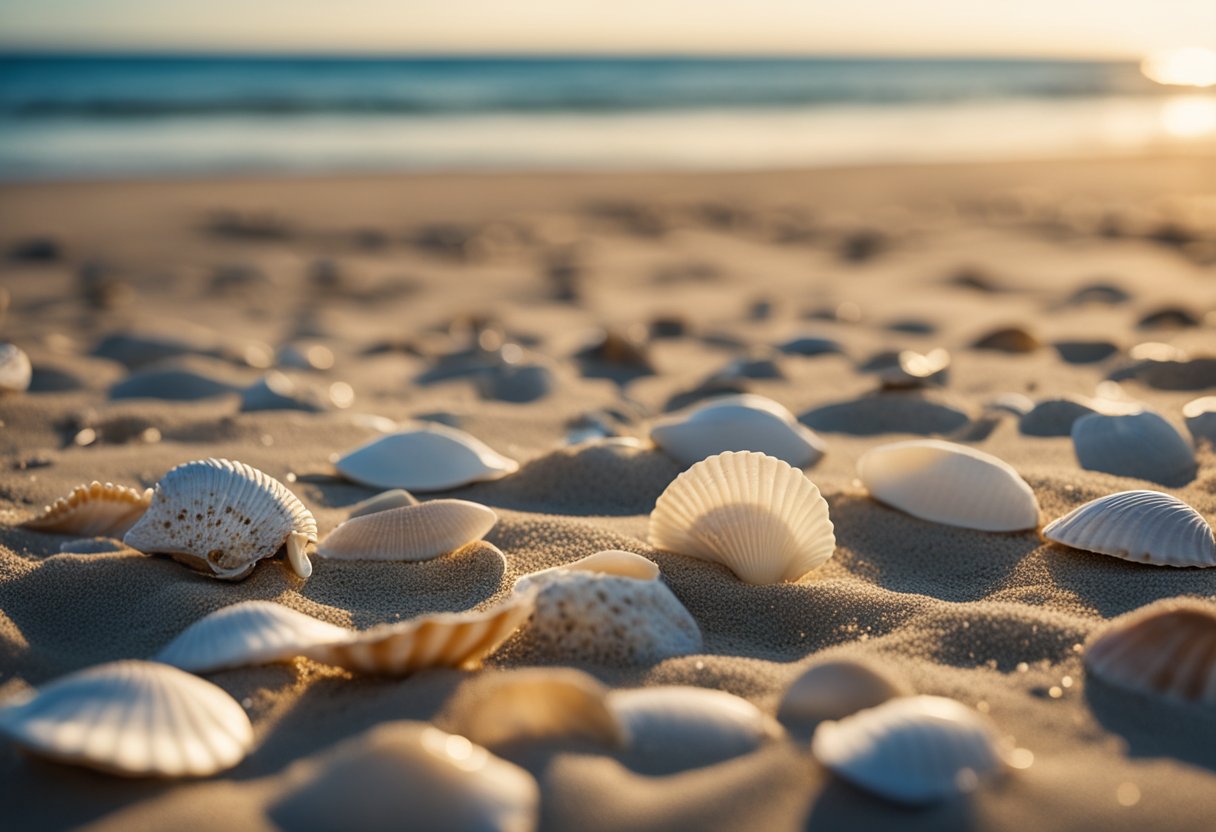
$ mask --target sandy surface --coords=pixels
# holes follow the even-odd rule
[[[1035,763],[969,798],[922,810],[899,809],[837,781],[814,763],[802,738],[719,764],[659,778],[633,772],[609,755],[565,748],[519,758],[543,785],[543,829],[1211,829],[1216,812],[1216,715],[1121,692],[1086,679],[1078,646],[1105,620],[1161,598],[1188,595],[1216,600],[1216,570],[1152,568],[1043,545],[1035,534],[983,534],[921,522],[871,501],[855,478],[855,459],[868,448],[921,431],[944,430],[1010,462],[1034,488],[1047,521],[1088,499],[1125,488],[1160,487],[1216,518],[1216,454],[1203,447],[1197,478],[1173,488],[1079,469],[1068,437],[1024,436],[1013,416],[982,418],[984,404],[999,394],[1092,395],[1137,342],[1166,341],[1196,352],[1216,352],[1216,162],[1183,158],[722,175],[512,175],[20,185],[0,189],[0,251],[39,236],[57,241],[56,257],[7,259],[0,274],[9,304],[2,337],[26,348],[36,368],[33,390],[0,400],[0,696],[114,658],[147,657],[200,615],[243,599],[273,599],[330,621],[362,627],[427,611],[467,609],[503,598],[516,576],[614,547],[649,555],[704,631],[705,653],[638,668],[584,667],[610,685],[688,684],[727,689],[773,713],[783,689],[807,664],[826,656],[868,657],[918,690],[981,706]],[[450,492],[495,507],[502,519],[488,537],[507,559],[480,545],[425,564],[321,562],[303,585],[272,562],[238,585],[215,582],[141,553],[60,554],[65,538],[12,527],[83,480],[150,485],[176,463],[207,456],[238,458],[290,484],[327,531],[372,490],[332,479],[329,458],[377,434],[359,414],[437,418],[467,430],[523,464],[515,476]],[[572,424],[590,414],[623,435],[646,438],[646,423],[741,355],[772,359],[783,378],[735,379],[734,385],[770,396],[822,429],[829,453],[807,473],[828,498],[839,544],[834,558],[796,584],[748,587],[719,567],[648,548],[645,516],[681,467],[657,451],[566,445]],[[277,828],[272,807],[290,779],[289,766],[387,719],[433,719],[469,674],[431,671],[400,681],[363,679],[303,661],[208,676],[247,706],[258,738],[255,752],[231,773],[194,783],[129,782],[36,760],[0,745],[0,803],[12,828]],[[350,384],[355,400],[348,410],[240,412],[235,392],[193,401],[110,398],[131,369],[91,353],[107,334],[165,330],[191,342],[196,353],[169,362],[235,390],[259,378],[267,346],[322,344],[334,353],[332,369],[289,371],[304,385]],[[549,391],[459,377],[430,382],[441,356],[467,347],[470,315],[493,320],[487,344],[503,338],[549,371]],[[948,385],[919,397],[871,401],[876,378],[858,369],[883,349],[940,347],[954,355]],[[687,335],[648,344],[652,374],[573,358],[602,324],[623,329],[673,314],[685,320]],[[1102,391],[1146,402],[1180,427],[1183,403],[1214,389],[1160,390],[1134,380]],[[1004,324],[1026,327],[1044,346],[1020,355],[968,349],[973,340]],[[796,334],[835,338],[846,352],[806,358],[765,351]],[[1108,341],[1117,352],[1099,363],[1067,363],[1051,344],[1058,341]],[[1201,325],[1172,329],[1136,328],[1143,315],[1181,304]],[[1126,302],[1069,304],[1074,291],[1099,282],[1123,288]],[[536,663],[525,648],[511,642],[484,670]],[[73,440],[86,427],[98,438],[82,447]]]

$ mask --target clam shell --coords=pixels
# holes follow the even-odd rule
[[[1176,497],[1155,491],[1135,490],[1115,493],[1086,503],[1046,526],[1041,534],[1047,540],[1074,548],[1108,555],[1135,562],[1178,567],[1216,567],[1216,542],[1211,527],[1195,509]]]
[[[1088,643],[1083,657],[1090,673],[1111,684],[1138,692],[1211,707],[1216,705],[1216,604],[1194,600],[1167,600],[1146,606],[1114,621]]]
[[[857,463],[858,476],[874,498],[909,514],[929,521],[984,531],[1000,532],[1032,529],[1039,524],[1039,508],[1033,491],[1011,466],[997,458],[969,447],[937,440],[911,440],[877,447],[864,454]]]
[[[501,455],[474,437],[460,430],[433,423],[423,427],[382,436],[356,448],[338,459],[335,466],[342,475],[355,482],[375,488],[401,488],[419,491],[444,490],[475,482],[499,479],[518,470],[518,463]]]
[[[1183,485],[1195,477],[1197,466],[1194,451],[1190,444],[1172,425],[1158,414],[1146,412],[1124,415],[1110,415],[1096,414],[1080,418],[1073,425],[1071,434],[1077,459],[1082,468],[1123,476],[1147,480],[1169,486]]]
[[[684,465],[691,465],[709,456],[726,451],[750,450],[769,454],[800,468],[814,464],[823,456],[826,447],[823,441],[811,431],[798,423],[792,413],[775,401],[751,393],[710,400],[684,413],[659,420],[650,428],[650,438],[658,447]]]
[[[659,496],[649,521],[649,540],[656,548],[723,564],[744,581],[757,585],[796,580],[827,561],[835,550],[835,539],[827,504],[816,486],[799,470],[774,457],[752,452],[726,452],[701,461],[684,472]]]
[[[0,343],[0,394],[7,393],[19,393],[27,391],[32,379],[32,366],[28,355],[16,345],[9,343]]]
[[[153,489],[139,490],[128,487],[94,481],[90,484],[77,486],[67,497],[59,498],[36,517],[22,523],[21,527],[37,531],[93,537],[98,536],[122,537],[148,509],[152,499]]]
[[[1182,413],[1186,421],[1187,428],[1195,440],[1206,440],[1216,445],[1216,396],[1208,396],[1195,399],[1184,405]]]
[[[874,707],[894,698],[906,695],[910,692],[905,685],[867,664],[847,659],[823,661],[814,665],[797,677],[786,690],[778,708],[778,719],[786,723],[813,723],[825,720],[838,720],[864,709]]]
[[[253,744],[252,726],[242,707],[218,686],[166,665],[139,661],[122,661],[89,668],[56,680],[21,701],[0,709],[0,730],[23,748],[52,759],[129,777],[205,777],[232,767],[244,758]]]
[[[977,787],[981,779],[1001,771],[1003,763],[994,726],[978,713],[954,700],[931,696],[901,697],[837,721],[823,722],[816,730],[810,747],[814,756],[837,775],[870,792],[901,804],[925,804],[971,791]]]
[[[318,556],[336,559],[412,561],[429,560],[451,552],[467,544],[481,539],[497,522],[498,516],[490,509],[477,503],[461,500],[436,500],[425,503],[380,511],[348,520],[341,524],[322,541],[317,550]]]
[[[390,489],[349,507],[348,520],[382,511],[410,506],[418,505],[419,501],[414,496],[404,489]]]
[[[181,464],[167,473],[156,485],[149,509],[124,536],[124,543],[143,552],[167,554],[197,570],[225,580],[238,580],[248,575],[259,560],[273,556],[286,542],[290,566],[303,578],[312,573],[304,548],[318,539],[315,518],[293,493],[272,477],[243,463],[219,459],[207,459]]]

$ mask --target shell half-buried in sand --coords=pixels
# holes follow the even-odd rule
[[[795,467],[802,468],[816,463],[825,453],[826,445],[817,435],[799,423],[788,409],[773,400],[752,393],[714,399],[694,407],[687,412],[659,419],[650,428],[650,438],[659,448],[684,465],[691,465],[709,456],[726,451],[757,451],[776,457]]]
[[[312,514],[291,491],[269,475],[245,464],[221,459],[209,459],[186,463],[171,470],[156,485],[150,508],[122,539],[127,545],[146,553],[166,554],[198,571],[226,580],[239,580],[249,575],[258,561],[272,556],[285,545],[290,568],[305,579],[312,571],[306,548],[317,541],[317,526]]]
[[[24,528],[44,532],[92,537],[99,536],[122,537],[146,512],[152,500],[153,489],[140,490],[124,486],[94,481],[90,484],[77,486],[70,494],[45,507],[39,515],[20,524]]]
[[[441,556],[480,539],[496,524],[498,517],[494,511],[480,504],[463,500],[436,500],[425,503],[380,511],[348,520],[337,527],[318,545],[317,554],[325,558],[353,560],[424,561]]]
[[[334,464],[339,473],[352,481],[375,488],[400,488],[423,492],[445,490],[476,482],[499,479],[515,472],[519,467],[517,462],[500,454],[476,438],[462,431],[439,424],[428,424],[422,427],[376,438],[341,456]]]
[[[1074,548],[1152,565],[1183,567],[1216,567],[1216,538],[1206,520],[1193,507],[1171,495],[1144,489],[1115,493],[1086,503],[1046,526],[1041,533],[1046,540]]]

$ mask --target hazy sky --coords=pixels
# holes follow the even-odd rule
[[[61,46],[95,48],[372,51],[711,52],[1039,54],[1130,56],[1161,48],[1194,45],[1216,48],[1216,0],[207,0],[0,0],[0,44],[22,47]]]

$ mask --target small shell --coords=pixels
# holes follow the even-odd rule
[[[157,484],[149,509],[123,538],[124,543],[143,552],[167,554],[197,570],[225,580],[238,580],[247,576],[259,560],[273,556],[286,543],[289,564],[300,577],[308,577],[312,570],[304,549],[318,539],[315,518],[293,493],[274,478],[243,463],[219,459],[208,459],[181,464],[167,473]]]
[[[975,790],[981,779],[1003,770],[995,727],[978,713],[954,700],[931,696],[900,697],[837,721],[823,722],[814,733],[811,749],[817,759],[836,774],[858,786],[890,800],[907,804],[925,804]]]
[[[1189,442],[1168,422],[1157,414],[1148,411],[1129,415],[1108,415],[1096,414],[1080,418],[1073,425],[1071,434],[1077,459],[1082,468],[1123,476],[1147,480],[1169,486],[1183,485],[1195,477],[1197,466],[1194,451]]]
[[[780,351],[787,354],[803,356],[815,356],[827,354],[844,354],[844,348],[836,341],[828,338],[812,336],[798,336],[787,340],[776,346]]]
[[[1002,532],[1033,529],[1039,522],[1039,508],[1033,491],[1011,466],[999,459],[966,446],[935,440],[912,440],[884,445],[866,452],[857,462],[858,475],[874,498],[916,517],[934,522],[984,531]]]
[[[404,489],[390,489],[349,507],[348,520],[387,510],[418,505],[419,501],[414,496]]]
[[[28,355],[16,345],[9,343],[0,343],[0,394],[25,392],[29,388],[32,378],[32,367]]]
[[[651,426],[650,437],[658,447],[684,465],[691,465],[709,456],[726,451],[750,450],[769,454],[800,468],[812,465],[822,457],[826,449],[822,440],[811,431],[798,423],[792,413],[775,401],[758,395],[744,394],[710,400],[682,414],[661,419]]]
[[[139,661],[121,661],[91,668],[58,679],[19,702],[0,709],[0,730],[26,749],[55,760],[129,777],[205,777],[236,765],[245,757],[253,743],[253,729],[242,707],[223,690],[206,681],[166,665]]]
[[[880,385],[883,390],[908,390],[931,386],[942,386],[947,383],[951,357],[948,351],[942,348],[936,348],[924,354],[911,350],[881,353],[871,358],[862,368],[863,372],[874,372],[879,376]]]
[[[996,329],[989,332],[974,341],[971,345],[971,349],[997,351],[1011,353],[1026,353],[1036,351],[1041,345],[1039,339],[1024,328],[1015,326]]]
[[[1216,567],[1216,540],[1209,525],[1195,509],[1176,497],[1155,491],[1135,490],[1115,493],[1086,503],[1046,526],[1042,533],[1046,540],[1075,548],[1148,564],[1181,567]]]
[[[1172,599],[1148,605],[1114,621],[1087,645],[1084,657],[1089,672],[1111,684],[1139,692],[1210,707],[1216,706],[1216,605],[1195,600]]]
[[[38,516],[21,524],[23,528],[45,532],[93,537],[98,536],[122,537],[148,509],[152,499],[153,489],[139,490],[110,483],[95,482],[78,486],[66,497],[58,499]]]
[[[421,504],[380,511],[343,522],[318,545],[317,552],[320,557],[349,560],[425,561],[441,556],[482,538],[497,522],[498,517],[492,510],[480,504],[462,500],[435,500]]]
[[[1208,396],[1192,400],[1183,406],[1182,413],[1186,421],[1187,428],[1195,440],[1206,440],[1216,445],[1216,396]]]
[[[361,484],[378,488],[402,488],[420,491],[446,490],[475,482],[499,479],[518,470],[518,463],[499,454],[476,438],[462,431],[432,422],[424,427],[379,437],[349,452],[336,461],[335,467],[345,477]]]
[[[874,707],[894,698],[909,694],[906,686],[882,673],[868,664],[846,659],[824,661],[812,666],[793,681],[784,694],[778,710],[778,718],[784,723],[813,723],[825,720],[838,720],[864,709]]]
[[[350,630],[330,624],[271,601],[246,601],[222,608],[194,622],[159,652],[154,660],[194,673],[208,673],[220,670],[286,661],[301,655],[309,648],[346,640],[350,637]]]

